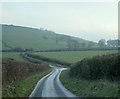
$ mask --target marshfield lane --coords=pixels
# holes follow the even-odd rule
[[[29,97],[76,97],[76,96],[66,89],[62,84],[59,79],[61,72],[61,71],[67,69],[65,68],[60,68],[51,66],[53,69],[53,71],[47,75],[45,76],[40,80],[39,81],[36,86],[32,92]]]

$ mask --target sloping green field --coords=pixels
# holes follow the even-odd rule
[[[51,31],[38,29],[25,27],[9,25],[2,25],[2,40],[8,45],[14,48],[17,47],[19,47],[23,49],[29,48],[33,48],[35,50],[44,50],[55,49],[68,48],[67,42],[70,41],[75,40],[81,44],[81,43],[85,43],[87,47],[89,41],[78,38],[68,36],[64,35],[57,34]],[[5,49],[5,47],[2,48]]]

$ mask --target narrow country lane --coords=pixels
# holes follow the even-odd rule
[[[59,79],[59,77],[61,73],[61,71],[67,69],[65,68],[52,67],[53,69],[53,71],[47,75],[42,78],[37,84],[35,88],[29,97],[76,97],[76,96],[67,90],[62,84]]]

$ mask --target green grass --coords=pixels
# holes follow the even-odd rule
[[[44,56],[49,58],[53,58],[64,61],[72,63],[74,63],[83,59],[84,58],[97,55],[102,54],[113,53],[118,51],[116,50],[113,50],[109,51],[73,51],[59,52],[39,52],[34,54]]]
[[[35,50],[43,50],[56,49],[67,48],[67,44],[65,39],[67,39],[68,35],[67,37],[64,35],[57,34],[53,32],[49,31],[42,30],[33,28],[30,28],[18,26],[6,25],[2,25],[2,40],[8,44],[6,45],[8,45],[14,48],[17,47],[19,47],[23,49],[29,48],[33,48]],[[84,43],[82,42],[86,43],[87,46],[89,41],[74,37],[71,37],[69,36],[72,41],[73,39],[79,41],[77,42]],[[59,43],[56,43],[56,39],[60,39],[58,42]],[[62,37],[63,40],[61,40]],[[3,48],[4,50],[4,47]]]
[[[22,57],[21,57],[19,52],[3,52],[2,55],[3,58],[13,58],[17,60],[23,61],[27,61]]]
[[[53,70],[51,69],[45,72],[43,72],[39,74],[34,75],[30,77],[23,81],[20,81],[16,83],[15,84],[10,86],[11,85],[7,86],[7,88],[3,88],[2,91],[2,97],[28,97],[29,96],[31,92],[34,88],[39,80],[44,76],[51,72]]]
[[[110,82],[106,80],[88,81],[90,80],[81,80],[77,78],[75,78],[69,77],[68,73],[67,71],[63,71],[61,74],[60,79],[64,86],[70,91],[74,94],[78,96],[87,97],[117,97],[118,95],[118,83],[116,82]]]

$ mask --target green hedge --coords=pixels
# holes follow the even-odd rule
[[[23,62],[15,60],[11,58],[5,58],[7,59],[2,59],[2,83],[3,87],[7,87],[7,86],[11,85],[16,82],[19,81],[23,80],[32,75],[46,71],[50,68],[48,64],[47,63],[35,64],[28,62]]]
[[[81,78],[94,80],[99,79],[108,79],[113,81],[114,80],[120,80],[120,68],[118,59],[119,61],[120,59],[120,53],[116,53],[114,54],[110,54],[98,56],[96,56],[89,58],[83,59],[83,60],[76,63],[71,66],[70,73],[71,76],[76,76]]]
[[[73,63],[70,63],[58,60],[51,58],[44,57],[39,55],[35,55],[31,53],[22,53],[21,55],[26,58],[26,56],[29,60],[31,57],[33,62],[33,58],[35,60],[38,60],[52,63],[63,65],[69,66]],[[37,61],[35,61],[35,62],[36,62]]]

